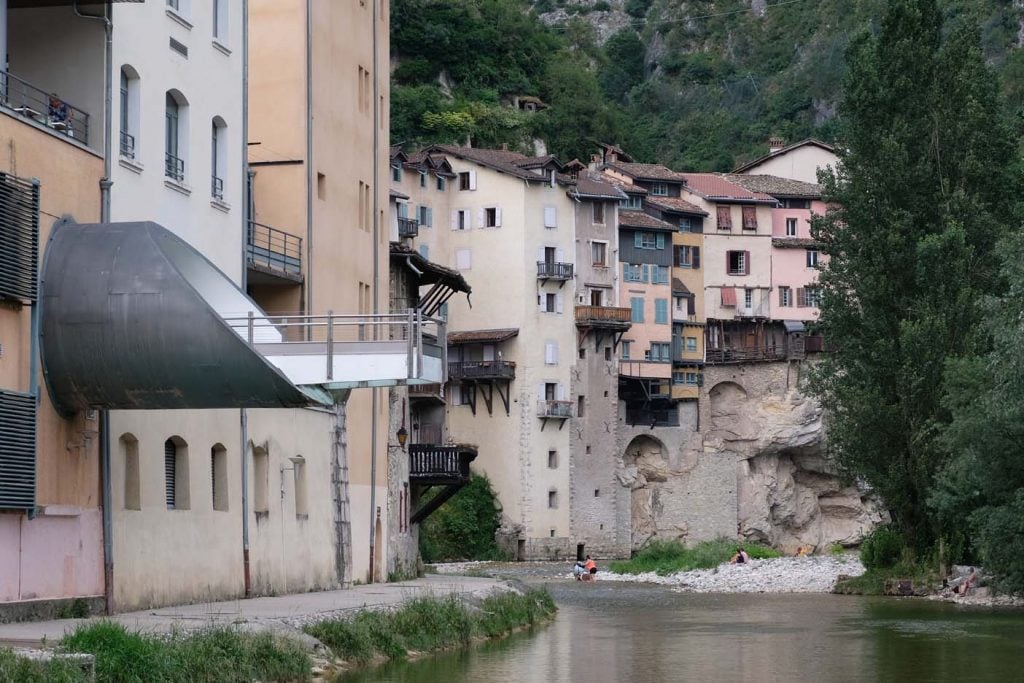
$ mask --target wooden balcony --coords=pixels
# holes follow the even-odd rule
[[[416,219],[404,217],[398,217],[398,232],[400,238],[414,238],[418,236],[419,223]]]
[[[614,329],[628,329],[631,325],[631,308],[585,305],[576,305],[575,310],[575,318],[577,326],[596,327],[602,327]]]
[[[443,385],[439,383],[430,383],[428,384],[410,384],[408,387],[408,396],[410,400],[415,400],[434,401],[444,403]]]
[[[471,361],[451,362],[448,364],[449,380],[510,380],[515,379],[515,362],[500,360],[493,360],[489,361]]]
[[[763,362],[783,360],[787,357],[782,347],[761,348],[745,347],[734,347],[736,348],[712,349],[706,349],[705,362],[709,364],[724,364],[750,362]]]
[[[419,484],[436,485],[460,483],[470,479],[470,464],[477,456],[477,449],[466,446],[444,446],[433,444],[411,444],[409,448],[410,468],[410,480]]]

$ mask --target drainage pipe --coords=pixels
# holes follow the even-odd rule
[[[373,248],[373,313],[378,315],[380,306],[379,297],[380,272],[379,261],[379,176],[380,127],[381,112],[379,105],[379,97],[378,12],[380,3],[372,2],[372,24],[371,29],[373,57],[372,61],[373,95],[372,109],[373,113],[373,142],[372,146],[373,158],[372,166],[373,208],[372,230]],[[371,477],[369,527],[369,583],[374,581],[376,538],[376,493],[379,389],[375,387],[372,390],[371,415]],[[376,337],[377,327],[374,327]]]
[[[306,246],[306,259],[307,265],[304,282],[306,296],[304,314],[311,316],[314,312],[313,286],[314,282],[313,255],[313,197],[315,177],[313,167],[313,126],[314,120],[312,75],[313,63],[312,48],[312,0],[306,0],[306,24],[305,28],[306,64],[305,76],[306,94]]]
[[[240,279],[242,292],[247,292],[247,245],[249,237],[249,227],[254,219],[254,174],[250,169],[248,163],[248,105],[249,77],[248,62],[249,42],[248,19],[248,0],[243,0],[242,5],[242,156],[242,179],[245,195],[246,207],[243,213],[242,229],[241,272]],[[239,416],[240,439],[241,475],[242,550],[244,597],[248,598],[252,596],[249,535],[250,529],[248,475],[249,457],[248,418],[246,409],[241,407]]]

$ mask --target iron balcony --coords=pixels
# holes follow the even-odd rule
[[[448,371],[450,380],[482,380],[505,379],[510,380],[515,379],[515,362],[500,360],[490,361],[471,361],[449,362]]]

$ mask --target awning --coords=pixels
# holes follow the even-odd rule
[[[736,290],[734,287],[721,287],[721,305],[724,306],[734,307],[737,305]]]
[[[802,321],[795,321],[785,320],[783,322],[786,333],[806,332],[806,327]]]
[[[152,222],[78,224],[63,218],[54,225],[45,254],[41,292],[41,355],[45,378],[53,402],[64,415],[88,408],[121,409],[181,409],[302,407],[312,401],[238,334],[224,318],[230,316],[265,315],[230,279],[190,245],[166,229]],[[261,335],[280,336],[273,328],[260,328]]]
[[[678,278],[672,278],[672,289],[673,295],[693,295],[690,291],[682,281]]]
[[[503,329],[493,329],[475,330],[449,333],[448,338],[449,345],[469,344],[474,343],[483,343],[490,344],[503,342],[518,335],[518,328],[507,328]]]

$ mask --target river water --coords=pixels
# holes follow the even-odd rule
[[[346,676],[343,681],[517,683],[539,681],[602,683],[606,681],[664,682],[669,681],[1009,681],[1024,679],[1024,611],[969,608],[922,600],[823,595],[683,594],[661,586],[621,583],[585,584],[568,580],[548,585],[560,609],[553,623],[502,641]]]

